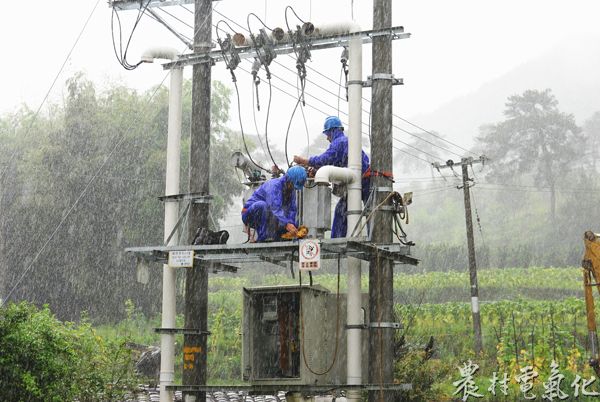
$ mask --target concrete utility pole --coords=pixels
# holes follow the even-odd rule
[[[468,166],[469,162],[468,158],[463,158],[461,161],[463,184],[463,189],[465,212],[468,252],[470,282],[472,306],[472,313],[475,348],[477,354],[481,353],[482,349],[482,341],[481,320],[479,308],[479,302],[476,261],[473,229],[472,214],[470,200],[470,186],[468,172]]]
[[[472,216],[470,197],[470,179],[468,173],[468,166],[474,163],[485,163],[486,159],[483,155],[477,161],[472,158],[462,158],[460,163],[455,163],[450,159],[444,167],[436,163],[434,167],[438,169],[445,168],[451,168],[460,165],[462,169],[462,175],[463,185],[458,187],[458,189],[463,189],[465,212],[468,254],[470,283],[471,294],[472,316],[474,336],[474,348],[476,353],[480,354],[483,348],[478,288],[476,261],[474,239]]]
[[[372,115],[371,172],[371,188],[375,189],[375,199],[373,205],[379,205],[392,190],[391,177],[383,176],[393,171],[392,116],[392,56],[391,35],[373,37],[372,76]],[[370,262],[369,273],[369,314],[371,326],[369,333],[369,383],[393,384],[393,366],[394,360],[393,345],[394,330],[393,321],[393,262],[383,258],[375,258]],[[372,240],[374,244],[388,244],[392,242],[392,212],[380,209],[374,213]],[[373,30],[391,27],[392,0],[374,0],[373,17]],[[393,394],[384,390],[369,392],[369,401],[383,400],[388,401],[393,400]]]
[[[195,264],[193,268],[187,270],[185,290],[185,327],[204,332],[195,334],[184,334],[184,342],[183,385],[205,385],[207,377],[207,351],[208,273],[206,265]],[[211,123],[211,63],[193,64],[192,87],[192,104],[189,176],[189,192],[209,195],[210,157]],[[212,37],[212,0],[195,0],[195,12],[194,53],[210,52]],[[188,219],[188,233],[189,245],[193,240],[196,229],[200,227],[208,228],[209,216],[209,203],[192,203]],[[187,392],[184,401],[204,401],[206,394],[202,392]]]

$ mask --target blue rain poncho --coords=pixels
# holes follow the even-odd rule
[[[320,155],[310,157],[308,161],[308,165],[317,169],[323,166],[329,165],[340,167],[347,167],[348,163],[348,139],[341,130],[335,128],[331,134],[331,142],[327,150]],[[340,198],[335,209],[331,236],[332,238],[345,237],[347,229],[347,218],[346,214],[347,208],[347,197],[345,196]],[[362,196],[363,204],[367,202],[370,191],[370,178],[362,178]],[[361,151],[361,168],[363,176],[367,171],[370,164],[369,158],[364,151]]]
[[[293,189],[289,191],[285,191],[285,186],[288,181],[288,176],[282,176],[282,177],[269,180],[260,186],[253,194],[244,205],[242,212],[242,220],[244,224],[256,230],[257,237],[256,242],[279,239],[281,235],[286,232],[285,226],[290,223],[296,226],[296,221],[297,209],[295,191]]]

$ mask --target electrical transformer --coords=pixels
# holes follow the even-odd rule
[[[323,238],[324,232],[331,229],[331,189],[327,186],[313,184],[313,180],[309,179],[305,187],[298,198],[299,205],[298,209],[301,215],[299,219],[302,225],[306,226],[309,232],[307,237]]]
[[[242,335],[242,378],[254,385],[313,385],[346,384],[346,295],[342,293],[338,296],[319,286],[301,286],[294,285],[250,288],[244,288]],[[363,339],[363,367],[367,367],[367,341],[365,332]],[[366,294],[363,298],[363,311],[368,311]],[[363,371],[363,381],[367,380],[367,373]]]

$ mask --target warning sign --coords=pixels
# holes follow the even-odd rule
[[[169,267],[176,268],[184,267],[189,268],[193,267],[194,255],[194,250],[189,250],[187,251],[170,251],[169,254],[168,263]]]
[[[311,271],[320,269],[320,242],[316,239],[308,239],[304,240],[301,240],[299,244],[299,269],[303,270],[307,270]]]

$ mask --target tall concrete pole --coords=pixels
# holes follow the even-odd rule
[[[482,339],[481,320],[479,308],[478,286],[474,238],[472,216],[470,197],[469,181],[468,171],[469,159],[463,158],[461,162],[463,183],[463,188],[465,212],[467,239],[470,282],[472,309],[472,314],[474,334],[474,346],[477,354],[482,353]]]
[[[381,175],[393,171],[392,116],[392,55],[391,36],[379,36],[373,38],[372,75],[372,116],[371,171],[374,173],[371,178],[371,188],[375,189],[375,198],[374,205],[379,205],[392,190],[392,183],[390,179]],[[374,384],[383,383],[391,384],[393,380],[393,345],[394,329],[386,324],[393,323],[393,264],[388,260],[376,257],[370,262],[369,273],[369,312],[371,327],[369,333],[369,382]],[[390,211],[380,209],[374,214],[372,240],[375,244],[392,242],[392,216]],[[373,30],[391,28],[392,0],[373,0]],[[369,401],[393,400],[393,395],[383,390],[369,392]]]
[[[207,377],[207,342],[206,331],[208,331],[207,319],[208,311],[208,275],[207,266],[196,265],[187,271],[185,291],[185,327],[206,332],[202,334],[185,334],[184,339],[184,358],[183,385],[205,385]],[[209,195],[210,155],[211,121],[211,63],[202,63],[193,65],[192,88],[192,104],[189,179],[189,192]],[[212,34],[212,0],[195,0],[195,18],[194,53],[208,52],[211,46]],[[209,216],[209,204],[195,203],[191,206],[188,221],[188,238],[190,244],[198,227],[208,228]],[[205,392],[186,393],[184,402],[205,401]]]

